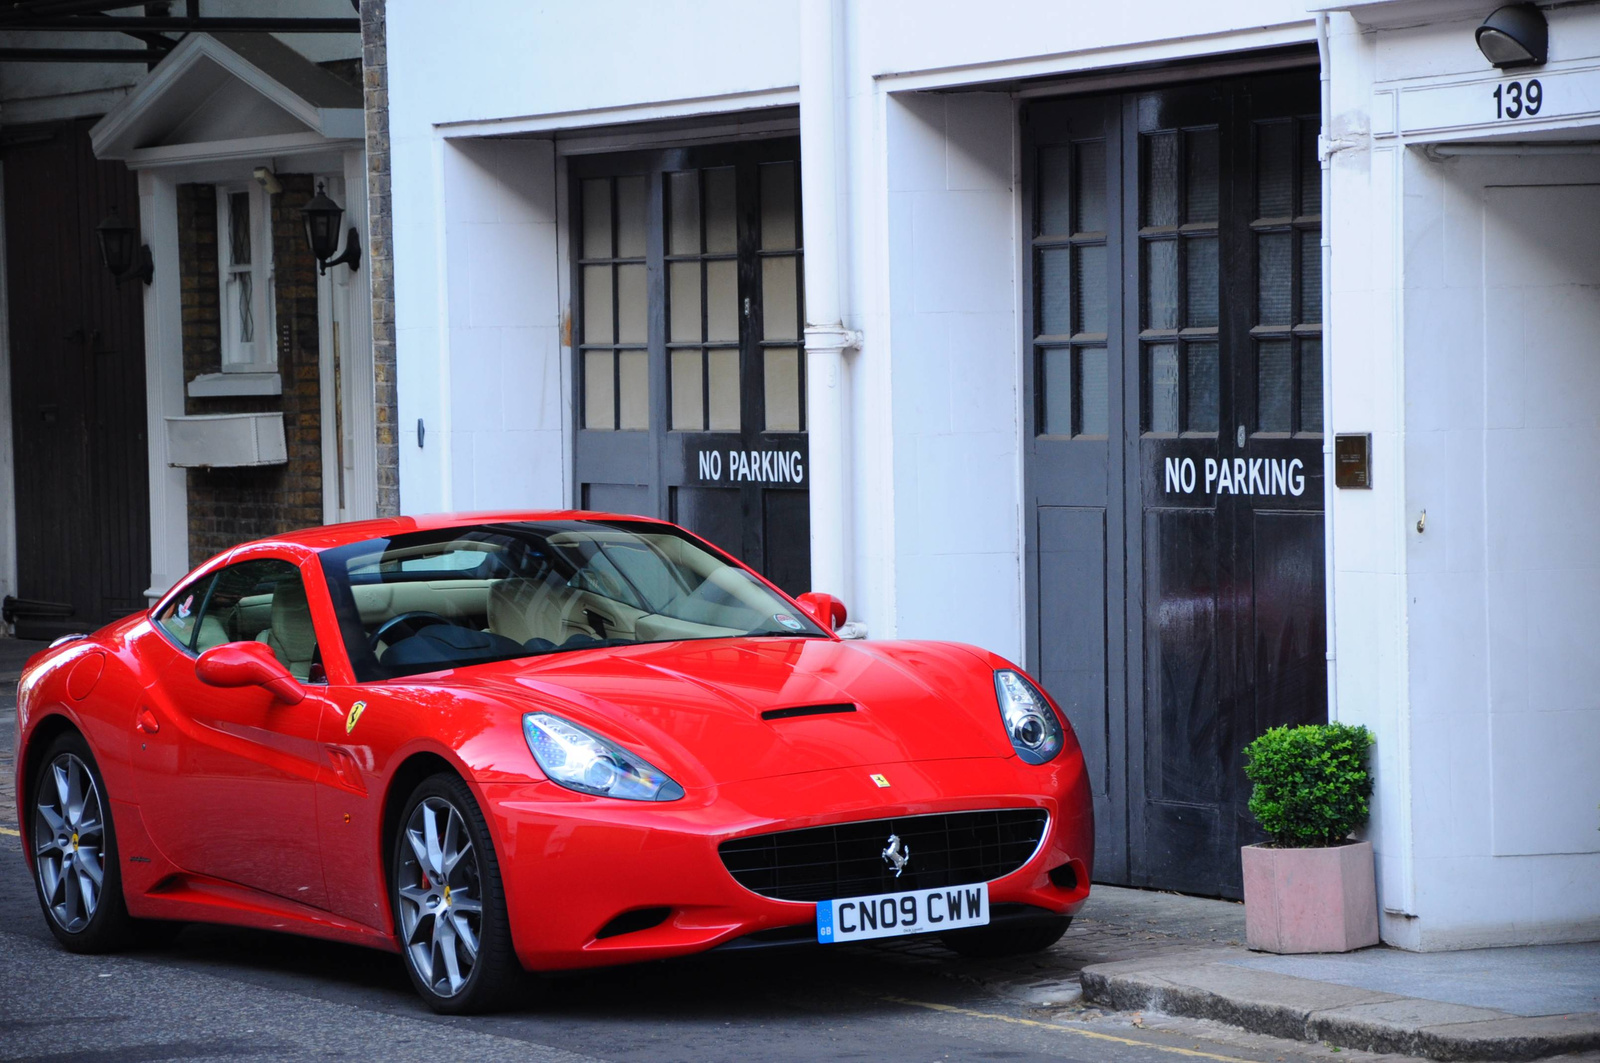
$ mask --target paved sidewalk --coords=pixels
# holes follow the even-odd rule
[[[946,973],[985,984],[1037,1007],[1074,1010],[1076,1018],[1093,1018],[1097,1008],[1156,1013],[1211,1020],[1270,1036],[1377,1052],[1445,1060],[1527,1060],[1574,1053],[1600,1059],[1600,943],[1416,954],[1382,947],[1342,955],[1276,956],[1245,950],[1242,904],[1096,885],[1088,905],[1063,940],[1045,954],[1022,961],[955,962],[931,945],[902,946],[905,958],[935,960]]]

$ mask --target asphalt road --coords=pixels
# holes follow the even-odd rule
[[[1084,1006],[1037,1007],[965,978],[953,957],[948,966],[891,946],[821,948],[699,958],[559,977],[530,983],[527,1004],[508,1014],[465,1019],[436,1017],[416,999],[397,956],[263,932],[191,926],[165,947],[102,957],[73,956],[58,948],[46,928],[16,834],[14,806],[0,809],[0,1060],[103,1061],[203,1060],[239,1057],[278,1060],[324,1059],[577,1061],[859,1060],[1070,1060],[1151,1063],[1201,1059],[1296,1063],[1303,1060],[1372,1060],[1380,1057],[1246,1035],[1194,1021],[1100,1013]],[[1,660],[0,799],[10,803],[12,683]]]

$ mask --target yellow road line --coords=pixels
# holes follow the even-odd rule
[[[17,837],[20,837],[20,831],[18,830],[8,828],[0,827],[0,834]]]
[[[1044,1029],[1081,1036],[1086,1038],[1171,1053],[1196,1058],[1220,1061],[1224,1063],[1252,1063],[1238,1058],[1129,1038],[1043,1021],[1015,1017],[956,1006],[890,996],[880,996],[884,1001],[946,1013]]]

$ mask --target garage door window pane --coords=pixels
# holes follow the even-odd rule
[[[1178,327],[1178,280],[1177,241],[1170,239],[1144,243],[1145,327],[1153,329],[1172,329]]]
[[[1149,385],[1149,410],[1147,431],[1175,433],[1180,430],[1179,413],[1179,390],[1180,376],[1176,344],[1153,344],[1146,349]]]
[[[1219,215],[1220,162],[1218,134],[1216,129],[1190,130],[1185,133],[1185,181],[1187,188],[1187,209],[1185,221],[1192,224],[1217,222]]]
[[[1037,235],[1067,236],[1071,233],[1069,162],[1071,155],[1071,145],[1041,145],[1038,150],[1039,195],[1037,229]]]
[[[1307,339],[1299,342],[1301,369],[1301,417],[1300,430],[1306,432],[1323,432],[1323,397],[1322,348],[1320,339]]]
[[[612,266],[607,265],[583,267],[583,343],[588,344],[608,344],[613,342]]]
[[[1190,344],[1187,348],[1188,385],[1186,398],[1187,430],[1199,432],[1216,432],[1218,428],[1219,380],[1218,349],[1216,344]]]
[[[1293,366],[1291,354],[1292,340],[1261,341],[1258,345],[1258,419],[1257,430],[1263,432],[1290,432],[1291,418],[1293,403]]]
[[[1071,350],[1067,348],[1050,348],[1042,351],[1040,357],[1042,407],[1040,432],[1047,435],[1070,435],[1072,431],[1072,377]]]
[[[1218,278],[1219,271],[1217,242],[1214,237],[1185,240],[1186,301],[1185,324],[1190,327],[1216,327],[1219,319]]]
[[[699,254],[700,242],[699,182],[697,171],[684,171],[667,174],[667,182],[669,226],[668,254]]]
[[[766,250],[787,250],[796,248],[798,230],[796,214],[795,167],[792,162],[763,164],[760,169],[761,221],[761,247]]]
[[[620,400],[619,409],[619,427],[623,429],[645,429],[649,427],[648,404],[648,354],[643,351],[623,351],[617,353]]]
[[[700,342],[702,329],[701,314],[701,264],[697,261],[669,263],[670,342]]]
[[[705,251],[709,253],[730,253],[735,251],[737,240],[735,202],[735,173],[731,167],[701,171],[704,184],[705,236]]]
[[[615,428],[615,390],[612,351],[589,351],[584,353],[584,428],[594,430],[611,430]]]
[[[617,178],[616,187],[617,213],[617,258],[643,258],[646,252],[646,206],[647,180],[643,175]]]
[[[1080,400],[1078,434],[1101,436],[1108,434],[1109,404],[1107,351],[1103,348],[1082,348],[1078,350],[1079,362],[1079,384]]]
[[[1039,325],[1038,332],[1043,335],[1066,335],[1070,333],[1071,288],[1070,281],[1070,248],[1061,247],[1039,251]]]
[[[697,349],[689,351],[674,351],[671,355],[671,426],[673,430],[686,431],[701,431],[704,427],[703,358],[702,352]]]
[[[581,187],[583,238],[583,258],[612,258],[610,180],[602,178],[583,181]]]
[[[646,287],[646,267],[642,264],[617,266],[618,342],[624,344],[644,344],[647,338],[648,297]]]
[[[735,260],[718,260],[706,263],[706,291],[707,339],[711,341],[737,341],[739,337],[738,312],[737,268]]]
[[[1107,227],[1105,205],[1106,200],[1105,145],[1103,141],[1085,141],[1074,144],[1076,168],[1074,186],[1075,214],[1075,231],[1081,233],[1104,232]]]
[[[741,428],[740,405],[740,380],[739,351],[725,349],[709,351],[708,358],[710,414],[710,430],[736,431]]]
[[[766,416],[766,431],[800,431],[800,384],[799,353],[796,348],[772,348],[764,351],[764,381]]]
[[[762,259],[762,292],[764,337],[769,340],[793,340],[799,338],[797,295],[796,258],[785,256]]]

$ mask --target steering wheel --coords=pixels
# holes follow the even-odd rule
[[[369,637],[369,646],[375,653],[380,643],[390,642],[387,637],[392,629],[402,625],[410,629],[410,634],[414,634],[422,628],[439,624],[454,624],[451,620],[434,612],[422,610],[416,610],[397,614],[381,624]]]

